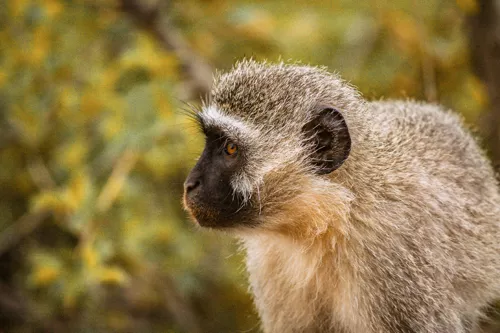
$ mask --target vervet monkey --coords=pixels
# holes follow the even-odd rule
[[[351,86],[337,76],[319,68],[290,64],[268,64],[247,60],[239,63],[228,73],[217,76],[210,97],[196,117],[206,137],[205,149],[185,183],[184,205],[200,226],[229,231],[240,238],[247,253],[247,268],[256,306],[266,333],[325,332],[366,333],[469,333],[476,329],[486,307],[500,295],[500,193],[490,163],[456,115],[435,105],[406,101],[367,101]]]

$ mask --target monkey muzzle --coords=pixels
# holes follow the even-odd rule
[[[184,207],[194,221],[203,227],[214,228],[229,228],[243,225],[254,224],[253,212],[249,204],[244,204],[242,200],[237,199],[232,192],[226,189],[222,192],[215,191],[209,186],[204,187],[203,181],[196,178],[190,174],[184,184],[184,192],[183,201]]]

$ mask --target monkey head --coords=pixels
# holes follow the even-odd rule
[[[322,195],[337,193],[324,188],[330,186],[342,190],[328,177],[348,159],[351,149],[351,135],[344,113],[359,107],[361,101],[356,91],[336,76],[320,68],[283,64],[270,65],[247,60],[237,64],[233,70],[217,77],[209,99],[195,117],[206,138],[205,149],[185,182],[184,206],[201,226],[215,228],[270,227],[269,219],[274,219],[274,228],[283,228],[286,223],[280,216],[291,215],[300,218],[300,205],[309,210],[322,209],[318,200]]]

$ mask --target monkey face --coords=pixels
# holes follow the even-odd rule
[[[231,185],[231,180],[236,172],[240,170],[245,162],[244,153],[239,145],[228,138],[221,132],[209,130],[206,133],[206,141],[205,148],[197,163],[184,183],[184,204],[186,208],[197,222],[203,227],[221,228],[252,224],[255,220],[252,213],[251,204],[238,193],[234,191]]]
[[[337,108],[347,109],[356,107],[356,93],[345,87],[339,79],[322,70],[282,65],[271,66],[261,65],[250,61],[243,63],[232,72],[221,76],[217,79],[209,101],[200,111],[192,114],[203,131],[207,139],[204,151],[185,183],[184,205],[187,210],[200,225],[213,228],[250,226],[269,229],[270,221],[282,221],[279,225],[290,224],[289,219],[305,218],[299,214],[289,213],[285,221],[283,212],[290,212],[293,207],[314,205],[325,192],[314,184],[328,181],[328,175],[341,166],[350,154],[351,143],[349,131],[343,115]]]
[[[253,132],[250,126],[234,126],[238,119],[227,117],[214,111],[208,111],[200,115],[200,124],[206,136],[205,149],[185,182],[184,206],[201,226],[215,228],[250,226],[256,226],[268,217],[275,215],[281,210],[289,210],[286,206],[293,202],[293,197],[305,191],[303,172],[315,177],[327,174],[338,168],[346,159],[350,150],[350,140],[348,130],[340,112],[330,107],[319,107],[314,111],[315,116],[303,125],[301,130],[303,145],[298,148],[284,144],[282,150],[272,144],[274,136],[268,132],[270,140],[262,140],[260,145],[251,146],[247,143],[257,141],[251,137]],[[286,152],[299,152],[307,155],[307,166],[293,164],[298,160],[301,164],[304,160]],[[260,174],[263,180],[259,183],[251,181]],[[259,160],[263,155],[268,158]],[[269,151],[275,153],[270,156]],[[218,120],[210,122],[214,118]],[[237,135],[238,129],[241,133]],[[212,112],[212,116],[207,115]]]

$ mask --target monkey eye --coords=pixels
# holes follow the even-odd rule
[[[232,142],[228,142],[225,146],[224,148],[224,152],[228,155],[230,156],[234,155],[237,151],[238,149],[237,145]]]

